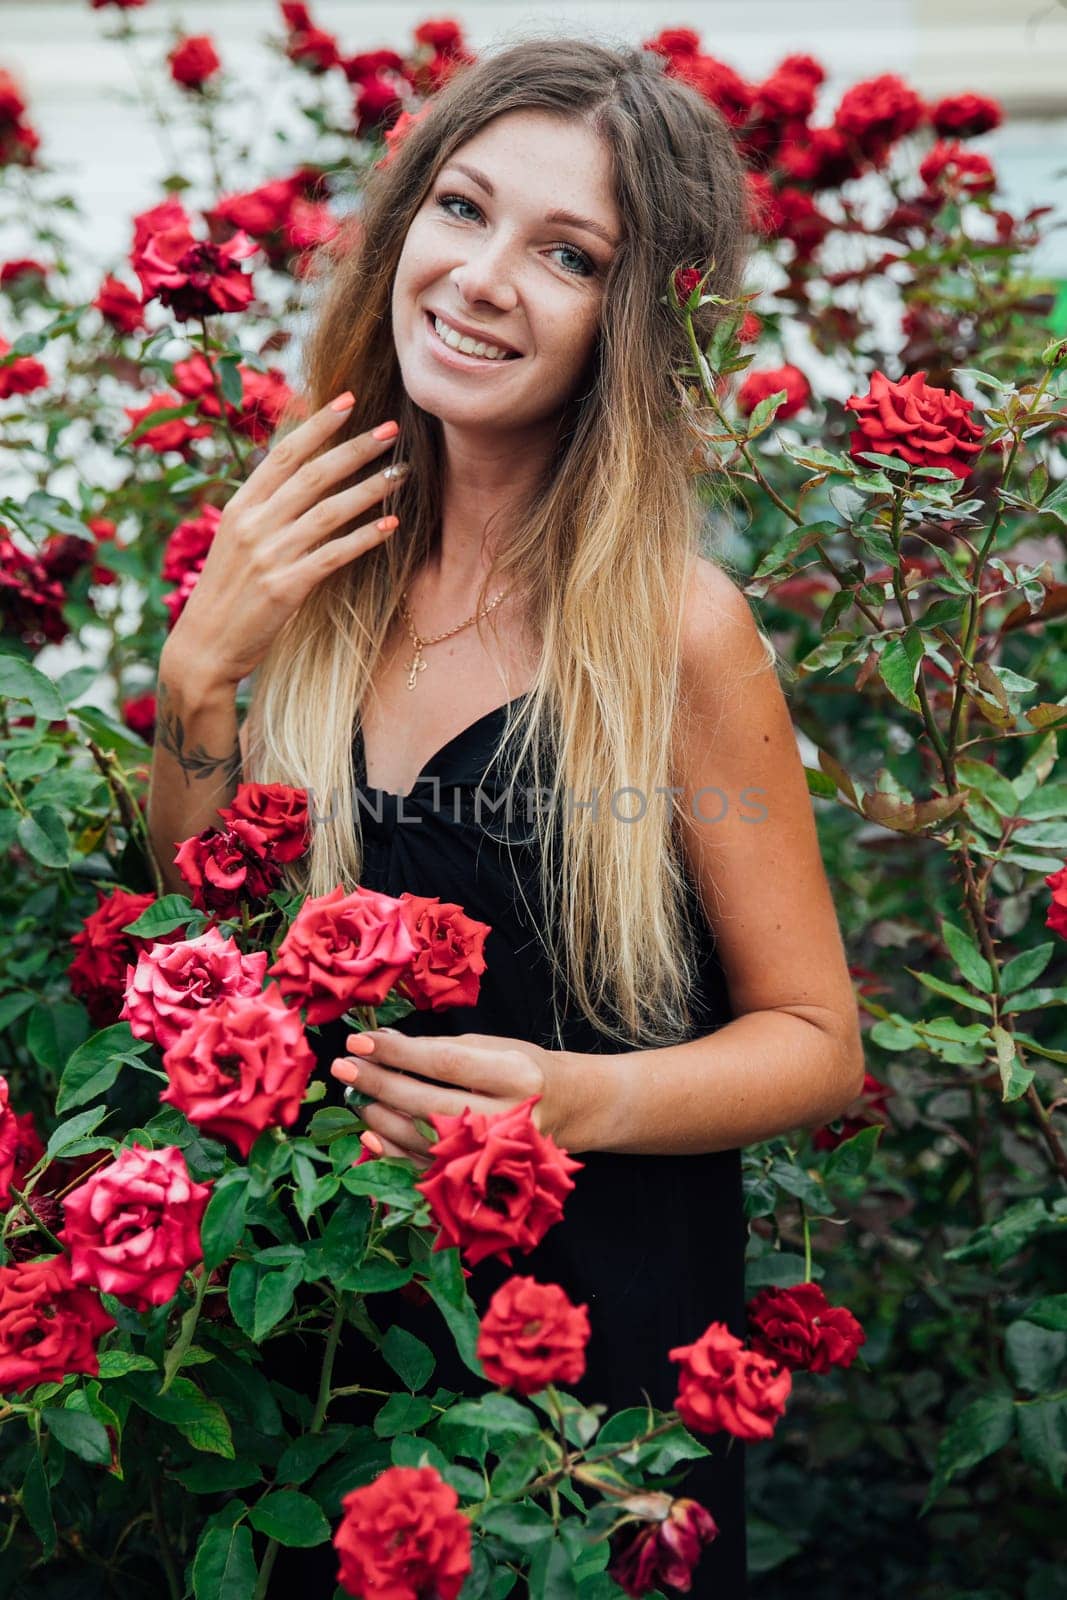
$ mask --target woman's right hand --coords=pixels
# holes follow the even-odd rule
[[[166,655],[195,666],[202,677],[206,668],[217,685],[236,686],[262,659],[281,628],[315,586],[332,573],[388,538],[398,524],[395,517],[369,521],[340,537],[329,537],[374,506],[394,484],[379,471],[354,487],[332,494],[328,491],[385,452],[396,442],[396,424],[378,425],[393,430],[380,440],[368,431],[316,454],[344,424],[351,405],[336,410],[332,401],[279,440],[225,506],[202,572],[165,644]]]

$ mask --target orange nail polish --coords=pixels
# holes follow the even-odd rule
[[[368,1148],[372,1150],[374,1154],[380,1156],[383,1152],[384,1147],[378,1136],[371,1132],[365,1131],[360,1137],[363,1144]]]
[[[363,1034],[356,1034],[349,1037],[347,1047],[349,1051],[370,1054],[374,1048],[374,1041]]]
[[[351,391],[345,391],[330,402],[329,408],[336,412],[342,412],[350,409],[354,405],[355,397]]]
[[[383,423],[372,430],[372,437],[378,440],[385,440],[393,438],[397,436],[399,432],[399,426],[396,421],[392,420]]]

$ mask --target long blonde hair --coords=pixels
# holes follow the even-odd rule
[[[457,68],[387,161],[373,170],[363,191],[356,244],[336,263],[304,352],[307,403],[314,409],[347,388],[357,395],[345,437],[397,417],[410,470],[391,499],[404,537],[387,541],[315,588],[281,632],[253,677],[245,777],[303,787],[333,799],[330,824],[316,827],[309,855],[289,869],[292,885],[315,895],[359,883],[364,855],[353,789],[352,736],[400,595],[439,542],[443,467],[439,421],[412,403],[404,390],[391,330],[390,293],[408,227],[449,155],[503,112],[536,109],[586,122],[610,147],[623,240],[605,281],[601,325],[586,379],[561,414],[555,446],[540,482],[517,505],[475,606],[480,611],[496,588],[515,588],[525,599],[531,629],[544,644],[514,765],[531,760],[536,793],[549,792],[546,814],[535,813],[542,849],[543,945],[574,1004],[602,1033],[635,1048],[689,1037],[695,974],[676,813],[681,801],[659,804],[672,781],[672,727],[678,702],[684,596],[706,516],[691,479],[693,436],[679,406],[677,369],[689,356],[682,322],[667,304],[667,285],[676,266],[714,266],[706,289],[728,299],[737,296],[749,243],[743,166],[725,121],[695,88],[667,74],[661,55],[556,36],[523,40]],[[636,827],[608,813],[608,798],[635,786],[647,797],[644,817]],[[694,319],[705,344],[720,310],[708,305]],[[574,802],[559,820],[561,795],[601,799],[597,812]],[[497,750],[511,749],[517,718],[510,708]]]

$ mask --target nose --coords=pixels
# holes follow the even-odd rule
[[[462,300],[472,304],[485,302],[503,311],[513,310],[517,303],[517,293],[514,283],[514,268],[511,248],[505,235],[499,233],[495,240],[487,238],[476,245],[472,245],[465,261],[452,269],[451,280]]]

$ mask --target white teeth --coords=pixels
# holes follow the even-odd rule
[[[461,335],[454,330],[439,317],[435,316],[434,321],[435,330],[439,338],[450,347],[464,353],[496,360],[508,359],[509,352],[490,344],[486,344],[473,340],[470,336]]]

